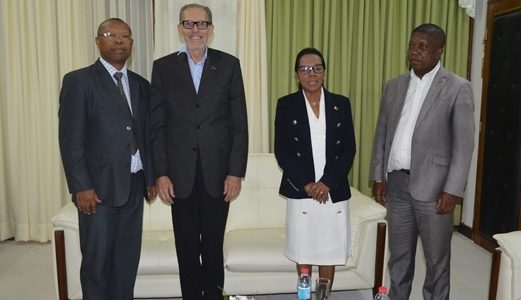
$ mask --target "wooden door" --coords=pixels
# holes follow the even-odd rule
[[[474,241],[490,251],[497,246],[492,236],[497,233],[510,232],[521,228],[521,46],[521,0],[490,0],[488,8],[484,66],[483,71],[483,88],[481,110],[480,139],[478,151],[478,169],[476,187],[476,196],[472,237]]]

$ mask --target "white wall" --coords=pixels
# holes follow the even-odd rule
[[[482,89],[482,68],[484,53],[484,45],[483,41],[486,27],[487,0],[476,0],[473,39],[472,49],[471,80],[475,101],[475,122],[476,126],[475,145],[466,192],[463,204],[462,218],[460,222],[471,228],[473,224],[473,219],[475,199],[477,163],[477,157],[479,141],[479,128],[481,107]]]

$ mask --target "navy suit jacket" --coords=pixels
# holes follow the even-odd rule
[[[144,78],[129,70],[127,72],[131,97],[133,116],[110,75],[98,59],[93,65],[69,73],[64,76],[60,96],[59,119],[59,140],[62,159],[69,190],[72,194],[74,200],[77,192],[94,188],[103,205],[116,207],[124,205],[128,199],[130,191],[131,169],[130,171],[131,157],[132,129],[135,133],[140,154],[147,186],[154,185],[148,134],[148,115],[150,91],[150,84]]]
[[[153,96],[152,101],[153,154],[156,177],[168,175],[174,186],[176,197],[185,198],[191,194],[195,177],[197,158],[199,154],[205,186],[212,197],[222,197],[226,175],[245,177],[248,151],[248,131],[245,95],[240,62],[236,57],[215,49],[208,48],[207,57],[204,65],[198,93],[195,89],[189,68],[187,54],[176,52],[154,61],[152,79]]]
[[[278,99],[275,123],[275,155],[279,164],[283,171],[283,175],[279,192],[284,196],[295,199],[309,198],[303,187],[308,183],[320,181],[330,188],[330,196],[333,202],[336,202],[349,199],[351,195],[348,180],[348,174],[351,168],[356,150],[354,131],[350,104],[349,99],[343,96],[331,93],[324,89],[325,99],[326,133],[326,162],[322,178],[315,178],[315,174],[311,142],[310,130],[304,95],[302,90]]]

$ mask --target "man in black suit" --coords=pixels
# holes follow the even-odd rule
[[[179,51],[154,61],[152,76],[153,91],[151,125],[153,129],[152,143],[157,190],[163,202],[171,205],[177,255],[180,271],[180,277],[183,299],[222,299],[222,290],[224,282],[223,257],[223,240],[229,205],[239,192],[246,169],[248,142],[246,104],[242,77],[239,60],[231,55],[207,47],[207,41],[213,32],[212,15],[208,7],[197,4],[188,4],[181,8],[178,29],[179,34],[184,38],[185,44]]]
[[[131,54],[133,40],[130,26],[120,19],[112,18],[99,24],[96,41],[101,56],[93,65],[69,73],[64,76],[60,97],[59,120],[59,142],[67,183],[78,212],[82,259],[80,275],[83,298],[98,300],[133,299],[134,285],[140,256],[142,231],[143,198],[154,199],[156,194],[154,184],[147,126],[150,94],[150,85],[146,80],[126,67],[126,61]]]

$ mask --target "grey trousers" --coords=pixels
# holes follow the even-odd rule
[[[388,174],[387,189],[387,219],[389,227],[389,246],[390,252],[389,267],[391,280],[390,299],[397,300],[409,299],[411,291],[415,267],[415,259],[418,236],[421,238],[426,262],[426,276],[423,288],[423,296],[425,300],[434,300],[449,299],[450,285],[450,274],[451,240],[453,232],[453,214],[439,215],[436,209],[436,201],[420,201],[413,198],[409,191],[409,175],[399,171],[394,171]]]

